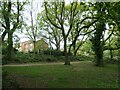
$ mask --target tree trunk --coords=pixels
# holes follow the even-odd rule
[[[34,47],[34,55],[36,52],[36,41],[33,41]]]
[[[58,44],[56,45],[57,49],[55,50],[60,51],[60,45]]]
[[[2,38],[2,42],[3,42],[5,37],[7,33],[7,31],[5,30],[2,35],[1,38]]]
[[[103,50],[101,46],[100,48],[99,46],[98,51],[96,54],[96,66],[103,66]]]
[[[68,53],[68,60],[69,64],[67,65],[70,65],[70,58],[71,60],[70,55],[72,45],[70,45]]]
[[[112,61],[113,59],[113,53],[111,49],[110,51],[110,57]]]
[[[102,33],[104,30],[104,25],[106,25],[102,22],[101,22],[97,24],[96,32],[94,33],[93,42],[92,40],[93,46],[94,49],[93,49],[95,53],[96,62],[96,66],[103,66],[103,43],[102,42],[104,41],[101,41]]]
[[[65,64],[63,65],[70,65],[70,61],[68,59],[67,46],[67,42],[65,41],[67,41],[65,37],[64,38],[64,48],[65,60]]]
[[[118,32],[119,30],[118,39],[118,43],[117,47],[120,47],[120,24],[118,24]],[[118,66],[120,66],[120,49],[118,49]],[[120,78],[120,73],[119,76]],[[120,82],[120,79],[119,80]]]
[[[113,58],[113,54],[111,48],[110,50],[110,57],[111,61]],[[110,44],[111,41],[109,37],[109,47],[111,47],[111,42]]]
[[[0,37],[0,64],[2,64],[2,41]],[[0,80],[2,80],[2,76],[1,79]]]
[[[74,60],[78,60],[76,59],[77,51],[74,51]]]
[[[77,53],[75,49],[76,49],[76,44],[74,42],[73,46],[73,50],[74,56],[74,60],[76,60],[76,53]]]
[[[13,61],[13,42],[12,38],[13,32],[9,30],[8,35],[8,51],[7,55],[8,61]]]

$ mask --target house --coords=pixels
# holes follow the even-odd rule
[[[22,52],[26,52],[33,51],[34,47],[33,43],[30,41],[24,41],[26,42],[22,42],[20,46],[20,51]]]
[[[33,52],[34,48],[34,46],[33,42],[29,41],[24,41],[26,42],[22,42],[20,46],[20,51],[23,52],[27,53],[28,52]],[[48,44],[42,39],[37,41],[36,42],[35,47],[35,51],[39,52],[40,51],[48,49]]]

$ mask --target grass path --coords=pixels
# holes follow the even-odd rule
[[[31,66],[44,65],[51,65],[64,64],[64,62],[49,62],[51,63],[45,62],[47,63],[33,63],[21,64],[12,64],[2,65],[4,67],[12,66],[10,67],[15,66],[15,67],[18,66]],[[71,62],[71,64],[77,63],[81,63],[83,61],[73,61],[75,62]],[[87,62],[92,62],[90,61],[84,61]]]

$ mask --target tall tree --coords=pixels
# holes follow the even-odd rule
[[[96,22],[97,22],[99,17],[94,17],[96,16],[91,15],[91,12],[89,7],[89,3],[85,3],[81,2],[82,3],[78,3],[78,7],[76,11],[77,11],[77,14],[74,20],[74,25],[71,32],[71,36],[69,36],[73,38],[72,39],[71,43],[69,47],[69,52],[68,52],[70,55],[71,47],[73,47],[74,53],[75,56],[77,52],[80,47],[81,45],[82,47],[82,44],[86,41],[83,39],[88,39],[86,38],[90,35],[88,34],[92,32],[95,31],[91,29],[91,26]],[[83,42],[80,41],[82,40],[79,40],[80,37],[84,37],[82,39]],[[77,45],[78,42],[80,42],[78,46]]]
[[[37,10],[38,6],[38,3],[35,8],[34,6],[33,8],[34,2],[35,1],[31,1],[29,4],[30,8],[28,8],[28,13],[30,16],[30,24],[32,25],[28,25],[28,23],[25,24],[27,24],[26,27],[26,32],[27,30],[26,34],[31,41],[32,41],[34,45],[33,44],[34,48],[34,53],[36,53],[36,42],[37,40],[40,36],[40,31],[39,33],[40,28],[39,30],[38,17],[38,8]]]
[[[103,2],[98,2],[96,3],[95,4],[96,9],[97,7],[97,11],[98,15],[101,15],[97,23],[96,24],[95,30],[92,42],[93,44],[93,49],[95,53],[96,62],[96,66],[103,66],[103,53],[104,39],[103,35],[104,37],[104,35],[106,23],[106,18],[107,20],[105,9],[106,11],[105,3]]]
[[[8,1],[0,2],[0,7],[1,5],[0,9],[1,7],[1,15],[3,19],[2,20],[0,23],[4,29],[4,30],[1,37],[2,38],[2,42],[7,34],[8,34],[8,48],[7,46],[8,50],[7,56],[9,61],[13,60],[12,59],[13,53],[13,39],[12,41],[13,34],[17,28],[20,28],[22,24],[20,23],[22,22],[21,19],[22,21],[21,17],[21,13],[20,13],[23,9],[23,7],[26,2],[24,2],[20,3],[19,0],[16,1],[18,2],[11,2],[11,0],[6,0]]]
[[[64,51],[66,59],[65,63],[66,65],[70,65],[70,58],[68,58],[70,54],[72,45],[74,48],[75,49],[77,41],[80,35],[86,35],[92,32],[94,30],[89,31],[88,28],[94,24],[98,19],[98,17],[93,17],[92,15],[90,16],[89,8],[87,4],[80,2],[82,3],[75,2],[71,2],[69,5],[65,6],[65,2],[63,2],[59,3],[59,4],[55,2],[50,5],[46,2],[44,4],[46,12],[46,16],[49,22],[55,27],[61,30],[62,32],[63,39],[64,43]],[[69,47],[67,51],[67,43],[70,36],[71,38],[70,34],[71,33],[72,37],[73,41],[72,39],[70,46],[69,44]],[[49,8],[47,7],[51,8],[51,11],[47,9]],[[76,48],[76,52],[77,50],[77,49],[80,47]],[[58,6],[60,7],[57,7]],[[81,17],[83,18],[80,18]]]
[[[107,11],[109,16],[109,20],[110,20],[112,21],[108,21],[109,26],[112,26],[113,27],[113,31],[112,29],[111,33],[107,39],[111,41],[109,44],[109,45],[108,49],[106,46],[105,49],[106,50],[110,50],[111,60],[112,58],[112,50],[118,50],[118,59],[119,61],[119,57],[120,53],[119,54],[120,50],[119,52],[120,48],[120,43],[119,45],[120,41],[119,43],[120,39],[120,29],[119,31],[120,25],[120,10],[119,12],[120,1],[118,2],[111,2],[113,3],[107,2],[105,3],[107,7]]]
[[[60,51],[58,50],[60,50],[60,46],[62,39],[62,35],[60,34],[62,34],[61,30],[57,30],[59,29],[55,27],[50,24],[50,23],[45,16],[45,10],[43,10],[38,16],[39,21],[39,25],[41,29],[41,36],[44,38],[48,39],[50,42],[50,44],[54,44],[56,48],[56,50]],[[44,31],[44,32],[43,33],[43,31]],[[46,36],[46,34],[47,34],[47,35]]]
[[[115,48],[110,47],[110,44],[108,48],[106,48],[106,46],[105,45],[108,40],[110,40],[111,36],[115,33],[113,32],[116,32],[115,27],[120,24],[118,24],[116,23],[120,20],[115,18],[118,16],[117,11],[116,11],[118,6],[116,5],[119,3],[113,2],[115,3],[105,2],[98,2],[93,5],[95,6],[97,13],[96,15],[101,15],[101,16],[96,24],[95,30],[92,42],[93,44],[93,49],[95,53],[96,57],[96,65],[99,66],[103,66],[103,51],[107,49],[111,50],[115,49],[117,48]],[[105,37],[106,27],[107,23],[109,28],[108,32],[110,32],[110,33],[106,39]],[[112,24],[113,29],[111,30],[110,28]]]
[[[65,59],[66,57],[65,61],[65,65],[70,65],[70,61],[68,59],[67,43],[67,40],[71,30],[72,30],[73,25],[74,21],[74,17],[76,16],[77,12],[76,13],[77,2],[74,2],[70,4],[70,9],[69,7],[68,11],[67,11],[65,7],[65,3],[64,1],[62,2],[53,2],[50,4],[47,3],[49,2],[44,2],[45,12],[46,10],[46,16],[49,22],[55,27],[61,30],[62,32],[63,39],[64,43],[64,49]],[[66,22],[66,21],[70,22],[68,24],[68,30],[65,30]],[[71,14],[69,16],[65,16],[68,15],[68,12]],[[51,10],[51,11],[47,9],[50,8]]]

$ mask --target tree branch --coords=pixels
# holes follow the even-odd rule
[[[50,23],[57,28],[61,29],[62,28],[56,25],[56,24],[52,22],[48,15],[48,10],[46,5],[47,5],[47,2],[43,2],[46,3],[44,4],[46,13],[46,16]]]
[[[105,43],[112,35],[114,31],[115,25],[111,33],[106,39],[105,41],[104,39]]]
[[[6,26],[1,22],[0,22],[3,28],[6,29]]]

